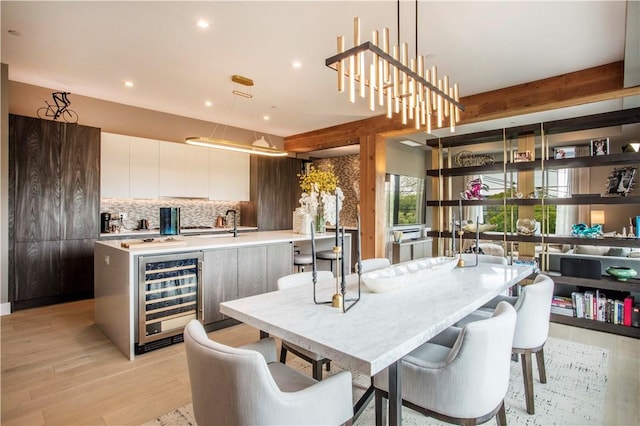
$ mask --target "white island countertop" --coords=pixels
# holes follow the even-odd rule
[[[144,240],[135,240],[129,239],[96,241],[95,245],[102,245],[118,249],[136,255],[167,253],[173,253],[234,247],[282,243],[287,242],[310,241],[310,235],[294,233],[290,230],[274,231],[240,232],[237,237],[227,234],[213,234],[190,236],[180,235],[156,238],[148,243],[148,247],[144,244],[140,244],[135,248],[125,248],[121,244],[142,243]],[[315,234],[316,240],[323,240],[335,238],[335,233]],[[169,243],[163,246],[163,242]]]

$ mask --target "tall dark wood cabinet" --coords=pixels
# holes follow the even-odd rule
[[[284,157],[267,157],[252,155],[250,162],[250,202],[241,202],[241,219],[242,225],[251,226],[257,226],[260,231],[291,229],[293,225],[293,211],[298,207],[301,194],[298,175],[301,171],[302,160]]]
[[[99,235],[100,171],[100,129],[21,116],[10,115],[9,126],[10,171],[9,194],[10,248],[9,252],[10,298],[13,310],[93,296],[93,242]]]

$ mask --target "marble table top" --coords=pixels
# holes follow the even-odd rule
[[[527,266],[506,266],[480,263],[477,267],[456,268],[427,282],[417,283],[384,293],[371,293],[363,284],[361,288],[361,300],[346,313],[329,305],[315,305],[313,299],[313,286],[308,285],[220,303],[222,313],[268,333],[281,338],[366,374],[373,376],[456,322],[475,310],[509,287],[521,281],[532,273],[532,268]],[[330,301],[336,290],[336,280],[316,284],[317,301]],[[357,275],[349,275],[348,280],[347,299],[357,296]]]

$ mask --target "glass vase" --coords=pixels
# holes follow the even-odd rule
[[[316,233],[325,233],[326,231],[326,221],[324,215],[324,208],[321,202],[318,206],[316,213],[315,222],[315,229]]]

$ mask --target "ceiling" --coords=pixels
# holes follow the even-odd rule
[[[378,115],[369,111],[364,101],[351,105],[346,94],[336,91],[336,73],[324,65],[326,58],[335,54],[336,35],[345,35],[347,49],[352,46],[353,16],[360,16],[363,35],[389,27],[393,44],[397,41],[397,1],[284,1],[198,1],[194,2],[146,1],[137,2],[117,1],[44,2],[40,1],[1,1],[2,34],[1,61],[9,65],[9,80],[71,92],[71,102],[74,94],[250,129],[284,137]],[[427,65],[438,65],[439,76],[447,74],[459,85],[462,97],[623,60],[624,56],[626,7],[625,1],[557,1],[443,2],[419,1],[418,6],[418,53],[429,56]],[[409,43],[410,57],[415,56],[416,2],[400,2],[400,39]],[[232,89],[248,90],[230,81],[234,73],[253,79],[252,100],[231,95]],[[203,30],[194,24],[200,19],[206,19],[211,26]],[[123,87],[124,80],[134,82],[133,88]],[[291,67],[294,60],[302,63],[300,68]],[[210,107],[204,106],[207,99],[214,104]]]

